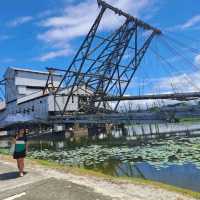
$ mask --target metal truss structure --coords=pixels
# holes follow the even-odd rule
[[[79,88],[84,86],[85,90],[90,91],[90,95],[86,96],[82,104],[82,110],[87,113],[105,112],[109,110],[116,111],[120,101],[120,98],[123,97],[131,81],[143,58],[154,36],[161,34],[161,31],[130,15],[112,6],[101,0],[97,0],[98,4],[101,9],[100,12],[90,30],[68,68],[64,72],[63,78],[55,92],[55,96],[60,93],[58,92],[64,88],[69,88],[64,108],[61,114],[64,114],[71,97]],[[104,27],[101,23],[104,16],[113,18],[118,17],[118,20],[122,25],[115,30],[111,29],[110,34],[106,29],[102,31]],[[114,108],[110,108],[104,98],[110,96],[119,98],[115,104]]]
[[[45,95],[47,93],[51,93],[53,94],[56,90],[57,89],[55,85],[54,84],[54,69],[52,68],[47,68],[48,72],[48,75],[45,86],[43,90],[43,95]]]

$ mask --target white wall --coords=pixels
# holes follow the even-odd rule
[[[6,80],[6,102],[9,102],[17,99],[26,95],[30,95],[31,94],[42,90],[42,88],[44,88],[47,81],[48,75],[48,73],[40,73],[29,70],[28,71],[18,70],[14,69],[16,68],[8,68],[4,76],[4,77]],[[54,85],[56,88],[59,84],[62,78],[61,76],[55,75],[56,76],[53,76]],[[38,88],[33,88],[35,87],[40,87]]]
[[[19,104],[17,104],[16,108],[18,113],[23,113],[31,116],[35,118],[41,118],[46,119],[48,116],[48,96],[44,96],[46,97],[42,97],[29,101]]]
[[[48,98],[48,110],[51,111],[59,111],[64,109],[65,104],[67,100],[67,96],[58,96],[57,95],[56,100],[53,95],[50,95]],[[72,98],[70,98],[69,103],[66,109],[66,111],[78,111],[78,96],[74,96],[72,101]]]
[[[46,83],[48,76],[48,74],[44,73],[46,74],[30,72],[21,71],[17,71],[15,82],[16,85],[31,86],[40,86],[44,87]],[[58,86],[59,82],[60,84],[61,77],[59,76],[54,76],[54,82],[55,86]]]
[[[14,80],[15,75],[15,71],[9,68],[8,69],[5,74],[4,77],[6,79],[5,90],[5,94],[6,102],[9,102],[15,100],[17,97],[17,89],[15,83],[15,78]]]
[[[47,73],[43,74],[37,73],[33,73],[30,71],[18,71],[9,67],[5,75],[6,80],[7,78],[6,85],[6,94],[7,104],[6,111],[0,115],[5,116],[9,114],[23,113],[31,116],[37,118],[47,119],[49,111],[58,111],[63,110],[68,96],[60,95],[63,94],[69,94],[69,88],[59,91],[59,95],[57,96],[55,102],[54,96],[50,94],[43,97],[43,92],[40,90],[29,88],[26,87],[29,86],[44,87],[46,83],[48,75]],[[91,91],[86,92],[83,85],[81,90],[80,87],[74,94],[73,98],[71,97],[67,106],[66,111],[71,111],[71,112],[79,110],[78,103],[79,98],[77,95],[87,95],[91,94]],[[54,86],[58,86],[62,77],[57,75],[54,79]]]
[[[7,104],[7,107],[5,112],[4,117],[7,115],[11,114],[15,115],[15,114],[19,113],[27,115],[29,115],[35,118],[46,119],[48,116],[48,98],[46,97],[40,97],[42,98],[35,99],[31,101],[29,101],[19,104],[16,103],[18,102],[14,102]],[[3,112],[1,115],[3,116]]]

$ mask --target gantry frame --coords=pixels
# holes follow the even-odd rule
[[[120,97],[123,97],[131,81],[143,58],[154,36],[162,34],[160,30],[136,18],[117,8],[116,8],[101,0],[96,0],[100,8],[101,8],[99,14],[68,68],[66,69],[62,79],[55,93],[56,96],[63,88],[69,88],[66,100],[62,113],[64,116],[71,97],[82,85],[86,90],[91,91],[91,95],[87,96],[85,102],[82,102],[82,110],[87,113],[93,113],[106,111],[110,109],[116,111],[120,102]],[[98,35],[100,31],[98,29],[106,11],[110,11],[116,15],[123,17],[123,21],[122,25],[110,34],[103,36]],[[103,100],[107,96],[118,97],[119,99],[113,108],[109,107],[107,102]],[[130,59],[124,60],[125,56],[129,56]],[[128,44],[133,43],[133,47]],[[147,32],[144,35],[143,32]],[[127,54],[128,50],[130,54]]]

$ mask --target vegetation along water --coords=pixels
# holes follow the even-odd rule
[[[180,187],[189,189],[200,192],[200,137],[190,138],[179,138],[178,137],[169,139],[152,141],[144,145],[132,146],[124,144],[123,145],[108,143],[103,145],[98,143],[94,144],[87,144],[83,142],[76,145],[69,145],[69,140],[55,141],[51,140],[45,141],[30,141],[30,148],[29,157],[37,159],[42,159],[52,161],[69,166],[81,167],[92,170],[99,171],[106,174],[114,176],[123,176],[143,178],[162,182]],[[9,147],[9,141],[3,141],[7,142]]]

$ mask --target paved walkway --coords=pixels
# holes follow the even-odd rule
[[[105,180],[97,177],[84,175],[77,175],[75,174],[62,172],[58,170],[49,169],[38,165],[33,164],[27,160],[26,168],[27,166],[27,172],[25,176],[19,179],[16,167],[16,163],[10,161],[8,162],[2,158],[2,160],[0,155],[0,200],[70,200],[194,200],[194,199],[184,195],[146,184],[132,184],[125,181],[117,182],[110,180]]]
[[[103,195],[99,193],[94,192],[93,190],[88,187],[79,185],[63,179],[47,176],[43,175],[40,171],[29,169],[28,170],[24,177],[18,177],[18,174],[14,165],[0,161],[0,200],[15,200],[13,199],[22,200],[112,200],[112,198]]]

